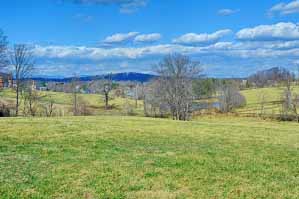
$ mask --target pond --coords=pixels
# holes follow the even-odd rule
[[[206,102],[196,102],[192,104],[192,109],[193,111],[197,111],[205,109],[209,109],[213,108],[220,109],[220,103],[218,102],[210,102],[212,103]]]

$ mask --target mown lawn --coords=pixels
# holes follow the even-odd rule
[[[36,118],[16,118],[0,119],[0,198],[85,198],[89,199],[94,198],[143,198],[237,198],[298,198],[299,192],[299,129],[297,123],[284,123],[261,121],[253,119],[218,118],[201,118],[197,121],[189,122],[177,122],[169,120],[152,119],[135,117],[102,116],[98,117]]]

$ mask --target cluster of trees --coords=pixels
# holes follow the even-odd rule
[[[266,70],[260,71],[248,77],[248,84],[257,87],[261,87],[274,86],[278,84],[282,84],[287,81],[294,81],[295,79],[295,74],[284,68],[277,67]]]
[[[174,54],[165,57],[163,61],[156,66],[156,71],[158,75],[158,78],[151,82],[146,88],[144,94],[144,109],[145,115],[159,117],[163,117],[169,114],[175,120],[189,120],[194,109],[195,103],[201,103],[197,100],[214,97],[216,94],[219,99],[218,107],[220,111],[225,113],[233,111],[237,107],[243,106],[247,103],[245,97],[241,94],[238,86],[233,81],[219,80],[208,78],[201,78],[201,68],[199,63],[192,61],[189,57],[178,54]]]

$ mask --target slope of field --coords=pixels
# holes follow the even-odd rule
[[[279,114],[282,108],[282,102],[281,102],[284,91],[287,88],[283,87],[271,87],[269,88],[263,88],[244,90],[241,93],[246,97],[247,105],[244,107],[235,111],[239,112],[237,113],[244,114],[260,114],[261,112],[262,102],[264,105],[264,114]],[[293,88],[292,86],[292,91],[297,94],[299,94],[299,88],[298,86],[294,86]]]
[[[235,111],[241,115],[258,115],[262,112],[261,107],[262,101],[264,105],[263,114],[267,115],[271,115],[280,114],[282,107],[282,98],[285,87],[271,87],[267,88],[263,88],[251,89],[240,91],[246,98],[247,103],[246,106],[235,110]],[[139,100],[136,108],[134,99],[128,99],[114,96],[113,91],[110,96],[109,104],[112,106],[111,110],[104,110],[104,96],[97,94],[78,94],[80,99],[88,108],[93,115],[124,115],[125,109],[129,106],[132,110],[133,114],[138,115],[143,115],[143,102]],[[72,94],[68,93],[56,92],[45,92],[40,92],[40,96],[39,104],[47,104],[50,100],[54,100],[55,105],[54,108],[56,112],[56,115],[68,116],[72,115],[72,102],[73,98]],[[14,104],[15,99],[15,95],[14,91],[6,89],[7,90],[0,91],[0,102],[4,100],[10,102],[10,104]],[[217,98],[213,98],[208,100],[201,100],[201,102],[208,103],[217,102]],[[299,86],[293,86],[292,88],[292,92],[299,95]],[[22,106],[21,109],[22,112]]]
[[[143,107],[142,102],[138,101],[136,109],[135,104],[135,100],[131,99],[127,99],[119,97],[117,97],[111,92],[109,104],[112,108],[107,111],[104,107],[104,96],[97,94],[78,94],[79,103],[81,104],[84,103],[93,115],[101,114],[116,115],[120,115],[124,114],[124,110],[126,106],[130,106],[134,114],[141,114]],[[73,96],[71,93],[53,92],[47,91],[39,92],[39,104],[41,105],[49,103],[52,99],[54,102],[54,114],[57,115],[68,116],[72,115],[72,110]],[[8,89],[0,91],[0,100],[8,102],[11,104],[15,104],[15,91]],[[20,109],[22,114],[22,108],[23,104],[21,103]],[[42,112],[42,106],[39,111]]]
[[[186,122],[135,117],[102,116],[98,117],[33,118],[8,118],[0,120],[0,198],[122,198],[155,198],[159,199],[168,198],[298,198],[299,192],[299,129],[297,123],[284,123],[260,121],[252,119],[218,118],[201,118],[200,121]]]

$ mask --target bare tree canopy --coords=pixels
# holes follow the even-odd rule
[[[112,90],[113,83],[112,80],[112,75],[110,74],[108,78],[105,81],[104,79],[102,91],[104,94],[105,108],[106,110],[109,109],[109,95]]]
[[[167,55],[158,65],[157,64],[156,71],[160,77],[183,79],[191,79],[199,76],[202,70],[199,62],[192,61],[188,56],[186,56],[179,54],[169,54],[171,55]]]
[[[18,116],[19,108],[19,99],[20,93],[22,90],[22,86],[24,86],[25,79],[30,77],[33,71],[34,67],[34,62],[32,52],[29,47],[23,44],[19,44],[14,46],[13,50],[10,56],[11,64],[14,68],[14,72],[16,84],[16,116]]]
[[[33,71],[34,67],[34,63],[33,56],[32,52],[28,46],[24,44],[18,44],[14,46],[13,51],[10,56],[11,64],[14,68],[15,76],[16,80],[23,80],[30,77]]]
[[[223,113],[227,113],[233,111],[233,109],[241,107],[245,105],[246,105],[246,98],[240,93],[239,89],[236,85],[230,84],[222,84],[219,89],[218,91],[219,95],[219,101],[220,109]]]
[[[162,62],[157,65],[156,70],[160,78],[161,93],[163,93],[163,99],[168,105],[174,120],[185,120],[189,119],[189,115],[191,108],[193,97],[192,80],[200,75],[201,69],[199,62],[194,62],[187,56],[179,54],[173,54],[165,57]]]
[[[290,80],[293,81],[295,78],[295,74],[288,70],[284,68],[279,67],[275,67],[270,69],[256,72],[256,73],[248,77],[248,81],[250,84],[254,84],[257,87],[262,87],[274,85],[279,83],[286,82]]]
[[[7,38],[4,34],[2,30],[0,28],[0,68],[7,66],[8,62],[7,55],[7,47],[8,43]]]

